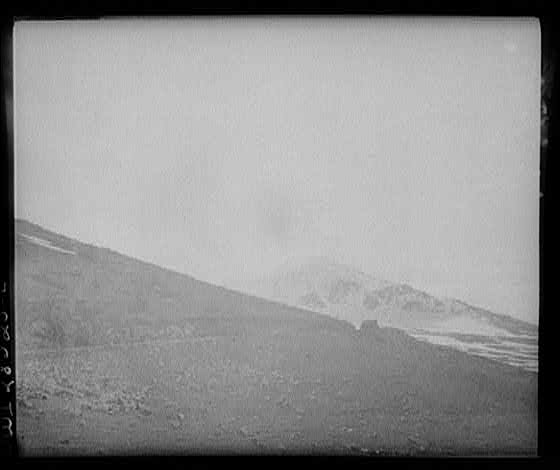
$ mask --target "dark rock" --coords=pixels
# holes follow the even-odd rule
[[[364,320],[361,325],[360,328],[360,332],[378,332],[380,329],[378,322],[375,318],[371,320]]]

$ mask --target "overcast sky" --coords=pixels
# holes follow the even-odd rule
[[[538,322],[538,238],[540,82],[540,29],[536,20],[269,19],[201,19],[165,21],[19,22],[15,33],[16,214],[49,229],[223,285],[230,279],[259,277],[289,259],[323,255],[388,280],[406,282],[434,294],[454,297],[494,311]]]

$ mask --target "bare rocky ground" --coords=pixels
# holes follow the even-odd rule
[[[536,374],[457,351],[418,342],[397,330],[383,329],[375,336],[349,336],[329,331],[295,331],[291,329],[228,336],[192,337],[181,340],[99,346],[50,351],[18,351],[18,433],[22,456],[72,455],[263,454],[455,455],[535,455],[537,439]]]
[[[349,323],[324,315],[236,292],[54,233],[20,219],[16,223],[17,391],[17,435],[23,456],[69,455],[262,454],[451,455],[535,455],[537,443],[537,373],[460,351],[420,341],[396,329],[374,327],[357,330]],[[423,312],[410,308],[400,312],[412,321]],[[411,290],[398,285],[391,294],[409,296]],[[335,284],[335,301],[344,292]]]

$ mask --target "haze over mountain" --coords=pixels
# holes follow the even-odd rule
[[[539,292],[539,172],[541,37],[538,19],[357,18],[194,18],[171,20],[18,21],[14,30],[14,115],[18,388],[18,431],[30,454],[122,451],[222,449],[275,452],[281,449],[329,452],[455,454],[533,453],[536,446],[537,328],[504,315],[537,323]],[[336,261],[307,263],[307,256],[326,256]],[[298,264],[273,271],[290,258]],[[256,277],[258,286],[242,285]]]
[[[363,320],[377,319],[383,325],[404,328],[431,328],[464,333],[519,334],[524,333],[533,334],[538,330],[536,325],[504,315],[499,315],[454,299],[439,298],[405,284],[392,282],[374,277],[349,266],[334,262],[325,257],[311,257],[296,263],[292,262],[285,265],[269,276],[252,281],[238,283],[238,288],[259,296],[324,313],[351,322],[358,329]]]
[[[15,162],[16,216],[37,222],[45,228],[219,285],[227,278],[264,276],[290,256],[328,255],[336,261],[441,296],[447,296],[528,321],[538,322],[540,78],[541,63],[539,22],[535,19],[494,19],[283,18],[195,19],[151,23],[142,21],[18,22],[15,33]]]
[[[360,328],[364,320],[377,320],[380,325],[403,329],[416,338],[436,344],[444,345],[534,371],[538,371],[538,329],[535,325],[475,307],[455,299],[440,299],[406,285],[375,278],[351,267],[335,263],[323,257],[314,257],[298,262],[290,261],[270,276],[253,282],[229,282],[231,289],[215,286],[199,280],[126,257],[106,249],[93,247],[43,229],[26,221],[18,220],[16,243],[20,257],[17,269],[27,269],[18,275],[18,323],[20,344],[42,344],[61,341],[65,344],[97,344],[108,341],[108,332],[135,325],[136,332],[128,331],[129,335],[146,335],[149,329],[163,331],[167,327],[175,327],[205,331],[213,316],[223,317],[223,326],[241,314],[262,322],[262,313],[280,315],[281,321],[293,318],[305,322],[319,315],[320,323],[339,320],[337,328]],[[37,247],[45,256],[35,257]],[[134,273],[138,266],[141,274]]]
[[[99,247],[93,247],[22,220],[16,220],[16,318],[18,369],[18,434],[23,455],[57,455],[165,453],[309,453],[379,455],[532,455],[536,448],[537,374],[517,367],[417,340],[400,330],[366,323],[359,330],[344,320],[218,287]],[[356,298],[357,287],[392,293],[393,304],[421,295],[347,270],[344,284],[336,283],[329,301],[334,304],[347,298]],[[318,300],[306,298],[307,305]]]
[[[492,349],[501,349],[497,342],[507,349],[521,342],[529,350],[515,351],[516,356],[508,359],[533,369],[537,367],[536,359],[538,336],[538,326],[504,315],[500,315],[455,299],[439,298],[405,284],[390,282],[364,273],[352,267],[334,262],[325,257],[310,257],[297,262],[291,261],[267,277],[248,282],[237,283],[238,289],[261,297],[322,313],[351,323],[358,329],[365,320],[377,320],[380,325],[405,329],[411,334],[436,343],[446,343],[459,348],[466,346],[472,352],[492,355]],[[477,351],[476,343],[491,342],[491,348],[479,346]],[[499,356],[503,356],[503,352],[493,351]]]

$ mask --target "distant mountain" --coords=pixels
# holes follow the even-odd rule
[[[404,329],[424,328],[475,334],[526,334],[531,335],[537,332],[537,326],[505,315],[496,314],[484,309],[472,306],[459,300],[439,298],[405,284],[394,283],[371,276],[351,267],[333,262],[324,257],[306,259],[300,263],[283,267],[268,277],[238,285],[239,288],[256,295],[319,312],[350,322],[358,329],[364,320],[376,319],[380,324]]]
[[[531,369],[536,369],[536,362],[538,327],[530,323],[473,306],[455,299],[439,298],[405,284],[395,283],[371,276],[349,266],[339,264],[324,258],[311,258],[284,266],[269,276],[250,282],[238,283],[235,287],[242,291],[290,305],[322,313],[349,322],[357,328],[366,320],[377,320],[380,325],[403,329],[421,339],[440,344],[444,344],[484,355],[504,354],[504,350],[512,350],[516,355],[514,359],[508,353],[508,360],[529,360]],[[527,350],[517,351],[522,343]],[[496,337],[504,344],[496,345]],[[497,348],[502,351],[492,351]]]
[[[456,300],[440,299],[406,285],[393,283],[375,278],[350,267],[333,263],[323,258],[313,258],[303,263],[287,265],[270,277],[251,283],[231,285],[236,291],[214,285],[102,248],[89,245],[49,231],[27,221],[16,220],[16,293],[18,346],[25,348],[86,346],[123,341],[139,341],[156,338],[189,335],[238,335],[266,324],[266,328],[346,331],[352,335],[364,320],[377,320],[380,325],[403,329],[416,338],[433,343],[445,345],[533,370],[537,369],[537,326],[471,306]]]
[[[421,296],[412,291],[378,281],[348,269],[317,270],[323,283],[313,283],[308,269],[311,289],[297,291],[307,308],[299,308],[218,287],[166,269],[53,233],[29,222],[17,220],[15,242],[17,355],[19,366],[18,409],[22,412],[18,427],[27,455],[48,455],[55,448],[62,452],[112,452],[122,455],[123,449],[170,453],[175,445],[184,451],[241,448],[250,453],[264,449],[276,455],[281,444],[285,450],[355,452],[394,455],[534,455],[536,447],[538,374],[516,367],[417,340],[397,328],[380,328],[372,320],[357,331],[351,323],[309,310],[309,306],[336,305],[367,297],[365,311],[377,312],[377,302],[393,305]],[[100,421],[113,423],[107,435],[107,426],[87,426]],[[297,285],[299,276],[289,277]],[[427,296],[423,305],[431,305]]]

